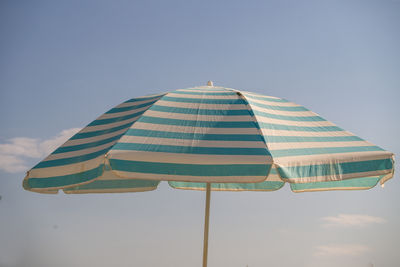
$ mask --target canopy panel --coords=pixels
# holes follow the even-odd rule
[[[156,180],[225,183],[238,183],[260,182],[265,180],[268,174],[272,163],[272,159],[257,125],[245,100],[234,91],[223,88],[211,88],[206,87],[199,89],[190,89],[178,90],[166,94],[155,103],[138,119],[112,148],[107,155],[111,168],[119,177]]]
[[[382,184],[393,176],[393,153],[387,151],[364,140],[326,120],[304,107],[280,98],[265,96],[253,93],[243,92],[242,94],[246,99],[259,125],[269,151],[273,157],[273,161],[282,180],[290,183],[293,191],[304,191],[350,189],[363,189],[370,188],[376,185],[377,181],[381,181]]]
[[[116,176],[109,171],[103,178],[105,166],[105,155],[137,119],[162,96],[162,94],[135,98],[131,99],[113,108],[89,124],[29,171],[28,171],[23,183],[24,188],[28,190],[44,193],[55,193],[60,189],[86,184],[92,182],[100,177],[104,180],[112,179],[116,180]]]

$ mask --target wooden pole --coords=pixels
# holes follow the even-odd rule
[[[206,190],[206,199],[205,214],[204,233],[204,238],[203,245],[204,243],[203,250],[203,267],[207,267],[208,249],[208,243],[209,223],[209,213],[210,205],[211,187],[211,183],[207,183]]]

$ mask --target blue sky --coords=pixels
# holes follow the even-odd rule
[[[305,106],[349,131],[398,155],[400,151],[399,133],[400,61],[400,0],[251,1],[5,1],[0,2],[0,172],[0,267],[95,266],[200,266],[202,252],[204,192],[173,190],[163,183],[153,192],[130,194],[76,195],[42,195],[24,191],[21,185],[25,171],[39,161],[74,128],[81,128],[113,106],[133,97],[200,85],[212,80],[218,85],[285,98]],[[272,193],[212,193],[209,266],[268,266],[349,266],[397,266],[400,259],[397,249],[400,245],[400,213],[398,207],[400,192],[396,175],[383,189],[379,187],[365,191],[307,193],[294,194],[287,187]]]

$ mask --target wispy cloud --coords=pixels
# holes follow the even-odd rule
[[[7,143],[0,144],[0,169],[5,171],[11,173],[19,172],[28,170],[27,161],[30,158],[41,158],[46,156],[56,149],[59,146],[81,129],[78,128],[74,128],[61,131],[57,136],[47,140],[43,140],[26,137],[18,137],[7,140]]]
[[[358,256],[365,253],[369,251],[370,249],[369,247],[361,244],[337,244],[333,245],[324,245],[318,246],[314,248],[315,250],[314,255],[319,257],[340,256]]]
[[[321,219],[324,221],[323,226],[326,227],[332,227],[341,226],[345,227],[360,226],[364,226],[372,224],[381,224],[386,222],[386,220],[380,217],[373,216],[360,214],[340,214],[336,216],[332,216],[324,217]]]

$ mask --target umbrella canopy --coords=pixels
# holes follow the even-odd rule
[[[211,183],[211,190],[239,191],[243,190],[266,191],[277,190],[288,182],[294,192],[326,190],[369,189],[378,183],[382,184],[393,176],[394,155],[340,128],[304,107],[281,98],[210,85],[178,90],[163,94],[133,98],[113,108],[89,124],[46,158],[28,171],[23,183],[24,189],[42,193],[57,193],[60,188],[69,193],[132,192],[154,190],[160,181],[168,181],[173,188],[205,190],[207,183]]]

